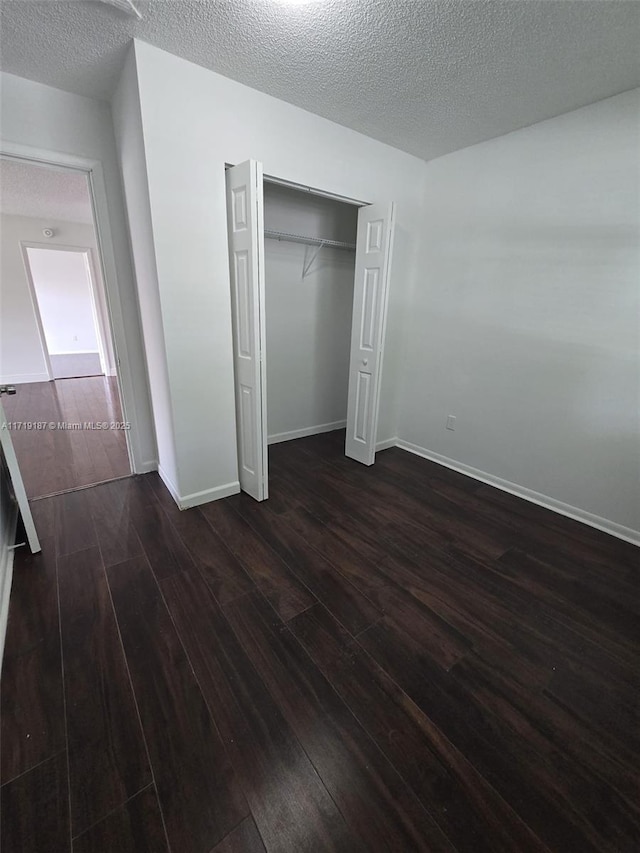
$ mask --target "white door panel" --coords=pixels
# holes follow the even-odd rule
[[[25,489],[3,407],[0,402],[0,444],[11,482],[12,491],[16,500],[31,552],[35,553],[41,550],[40,544],[31,512]]]
[[[352,336],[349,373],[348,407],[345,452],[347,456],[369,466],[374,463],[384,337],[388,297],[389,276],[394,222],[394,204],[385,205],[370,205],[359,209],[355,273]]]
[[[267,478],[266,369],[264,354],[265,330],[264,231],[263,220],[263,186],[262,165],[254,161],[248,161],[230,169],[226,172],[233,333],[239,478],[241,489],[260,501],[268,497]]]

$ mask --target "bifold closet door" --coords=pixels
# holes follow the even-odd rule
[[[268,497],[267,452],[265,333],[265,286],[262,164],[252,160],[228,169],[226,174],[234,355],[237,435],[239,478],[241,489],[260,502]]]
[[[366,465],[374,464],[382,364],[388,296],[389,278],[394,221],[394,203],[384,205],[371,205],[360,208],[358,216],[352,331],[351,342],[345,455]]]

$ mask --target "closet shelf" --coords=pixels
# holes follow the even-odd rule
[[[300,243],[317,246],[349,250],[354,251],[356,247],[355,243],[351,243],[320,238],[297,235],[278,231],[265,229],[264,234],[266,238]]]

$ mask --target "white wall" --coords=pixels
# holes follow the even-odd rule
[[[427,163],[421,263],[407,316],[399,436],[412,444],[546,496],[614,529],[616,525],[637,530],[640,525],[638,325],[640,288],[639,137],[639,94],[638,89]],[[447,414],[457,415],[455,432],[445,430]]]
[[[176,444],[179,494],[213,498],[237,488],[237,470],[224,165],[253,158],[262,161],[266,174],[370,202],[394,200],[398,203],[398,231],[395,243],[388,350],[383,378],[383,403],[379,438],[395,434],[395,342],[399,335],[397,320],[413,265],[422,161],[340,126],[147,45],[136,41],[135,49],[159,293],[161,303]]]
[[[346,420],[347,409],[348,373],[354,281],[355,253],[339,249],[321,248],[304,279],[303,270],[316,251],[316,247],[267,239],[265,245],[266,287],[266,340],[268,432],[270,439]],[[355,243],[357,226],[357,208],[308,194],[265,184],[265,229]]]
[[[174,495],[178,493],[178,475],[171,395],[160,293],[158,288],[144,145],[134,51],[129,51],[118,87],[113,99],[112,108],[115,135],[123,178],[127,218],[131,239],[133,263],[135,272],[147,363],[152,410],[157,442],[159,471]]]
[[[98,341],[93,312],[90,285],[85,258],[82,253],[47,249],[29,248],[27,253],[48,351],[52,354],[99,352]]]
[[[10,215],[0,215],[0,378],[3,383],[20,383],[49,380],[41,345],[20,242],[36,244],[44,242],[43,228],[54,229],[54,237],[46,239],[49,245],[87,248],[93,253],[95,274],[99,277],[94,230],[91,225]],[[113,355],[108,353],[107,361],[113,365]],[[50,254],[65,256],[63,252],[54,251]],[[77,255],[78,262],[83,263],[81,255]]]
[[[113,249],[113,275],[109,269],[105,285],[114,323],[117,353],[120,358],[119,374],[123,388],[127,417],[135,419],[136,429],[130,432],[135,471],[152,470],[157,464],[157,452],[149,398],[147,372],[141,336],[139,314],[124,212],[121,182],[109,105],[105,103],[68,93],[2,72],[1,79],[2,95],[0,121],[0,146],[12,145],[39,151],[52,152],[97,161],[101,164],[106,192],[106,206],[99,209],[97,226],[104,253]],[[110,233],[110,241],[105,233],[108,226]]]

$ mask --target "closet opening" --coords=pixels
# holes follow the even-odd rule
[[[265,182],[264,200],[267,423],[267,445],[346,428],[350,345],[352,321],[357,223],[357,207],[340,201]]]
[[[374,459],[393,225],[393,204],[371,205],[274,178],[263,178],[261,165],[253,160],[227,169],[227,194],[239,474],[241,488],[259,501],[268,498],[268,447],[303,437],[345,429],[345,454],[369,466]]]

